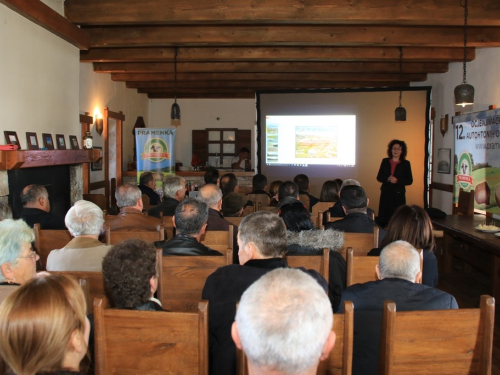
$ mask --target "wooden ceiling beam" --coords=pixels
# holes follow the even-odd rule
[[[297,62],[216,62],[212,63],[177,63],[178,74],[185,73],[268,73],[274,72],[277,73],[293,72],[304,73],[308,72],[313,73],[318,73],[322,72],[329,73],[399,73],[399,63],[394,62]],[[93,63],[95,72],[106,73],[173,73],[174,69],[174,63]],[[448,63],[403,63],[403,73],[443,73],[448,71]]]
[[[185,0],[178,2],[166,0],[86,0],[65,0],[65,16],[76,24],[137,24],[154,23],[158,24],[173,23],[245,23],[249,22],[270,23],[320,23],[359,24],[363,23],[392,24],[461,25],[463,21],[463,9],[457,0],[421,0],[414,2],[395,0],[359,0],[355,1],[343,0],[332,1],[320,0],[307,1],[299,0],[270,0],[255,2],[244,0]],[[496,0],[476,0],[469,6],[469,25],[486,24],[500,26],[500,8]]]
[[[177,98],[186,99],[236,99],[251,98],[255,98],[255,91],[247,92],[235,91],[231,90],[230,92],[206,93],[205,92],[201,93],[199,91],[190,93],[185,93],[181,96],[178,95]],[[174,99],[174,94],[172,93],[168,94],[166,93],[146,93],[149,99]]]
[[[463,27],[454,26],[448,27],[390,26],[355,25],[297,25],[293,26],[285,25],[230,25],[224,26],[194,25],[192,26],[148,26],[126,27],[95,27],[85,28],[91,38],[90,46],[94,48],[107,47],[157,47],[180,46],[300,46],[380,46],[445,47],[463,47]],[[500,47],[500,27],[486,27],[468,27],[468,47]]]
[[[400,57],[398,47],[191,47],[179,47],[177,60],[180,62],[185,61],[276,61],[398,61]],[[143,48],[94,48],[80,53],[81,62],[171,62],[174,58],[175,49],[162,47],[145,47]],[[404,47],[403,51],[404,61],[415,62],[440,62],[463,61],[463,47],[458,48],[438,48]],[[475,48],[467,48],[467,60],[472,61],[475,57]]]
[[[87,33],[48,6],[43,3],[39,0],[0,0],[0,4],[3,4],[12,10],[31,21],[80,49],[81,50],[85,50],[89,48],[90,38]]]

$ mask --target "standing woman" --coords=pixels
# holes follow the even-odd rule
[[[383,159],[377,176],[377,180],[382,183],[380,201],[379,205],[378,220],[379,225],[383,227],[387,225],[396,209],[400,206],[406,204],[405,189],[405,185],[411,185],[413,181],[410,162],[406,160],[407,150],[406,142],[395,139],[390,142],[388,146],[388,158]]]

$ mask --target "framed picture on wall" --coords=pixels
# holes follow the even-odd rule
[[[56,134],[56,141],[57,149],[60,150],[66,150],[66,145],[64,135],[60,134]]]
[[[4,133],[7,145],[8,144],[10,144],[18,146],[18,149],[21,149],[20,143],[16,132],[12,131],[4,131]]]
[[[96,161],[91,163],[91,171],[101,171],[103,168],[103,158],[101,157]],[[95,149],[102,150],[102,147],[92,147]]]
[[[445,148],[447,149],[439,149],[438,152],[438,173],[446,174],[450,174],[451,170],[451,149]]]
[[[54,150],[54,144],[53,139],[51,134],[46,133],[42,133],[42,136],[44,148],[48,149],[49,150]]]
[[[72,150],[79,150],[78,140],[76,136],[74,135],[70,135],[69,138],[70,142],[70,146]]]
[[[26,132],[26,135],[28,147],[29,150],[38,150],[39,148],[38,140],[37,138],[37,134],[33,132]]]

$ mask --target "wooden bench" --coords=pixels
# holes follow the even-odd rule
[[[347,253],[347,248],[352,248],[355,256],[365,256],[372,249],[378,247],[379,237],[379,227],[375,225],[373,233],[354,233],[344,232],[344,247],[339,251],[346,259]]]
[[[322,255],[288,255],[285,257],[287,262],[290,267],[302,267],[306,269],[312,269],[318,272],[329,283],[329,249],[325,248]]]
[[[63,230],[41,229],[39,223],[34,224],[35,240],[35,244],[36,250],[40,257],[41,269],[44,270],[46,269],[47,258],[50,252],[55,249],[60,249],[66,246],[73,238],[73,237],[68,230]]]
[[[347,255],[346,262],[347,266],[346,287],[359,283],[364,283],[370,281],[374,281],[378,279],[376,272],[376,266],[379,262],[379,256],[354,256],[353,249],[349,247],[347,250]]]
[[[107,245],[115,245],[129,239],[138,239],[142,240],[146,242],[152,243],[156,241],[163,241],[165,238],[165,233],[162,226],[159,231],[143,231],[121,230],[111,230],[110,226],[108,223],[106,226],[106,241]]]
[[[220,252],[224,255],[233,249],[234,227],[233,225],[230,225],[228,231],[206,231],[202,236],[200,242],[204,245],[212,249]]]

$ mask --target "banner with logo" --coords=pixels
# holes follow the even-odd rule
[[[475,209],[483,210],[500,216],[500,109],[486,111],[457,116],[453,117],[455,137],[455,156],[454,203],[458,202],[458,193],[460,188],[466,191],[474,190],[474,199]]]
[[[139,182],[140,175],[146,171],[163,174],[163,175],[175,173],[175,154],[174,149],[176,132],[175,128],[160,129],[144,128],[135,129],[136,138],[137,160],[137,181]]]

